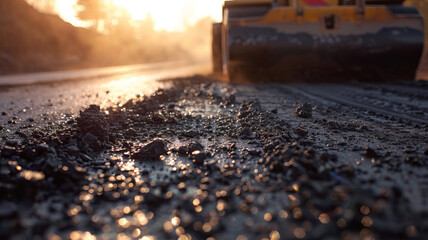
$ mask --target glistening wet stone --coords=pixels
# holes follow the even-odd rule
[[[161,155],[167,154],[168,150],[167,144],[164,140],[160,139],[156,139],[140,148],[134,155],[133,153],[133,158],[137,159],[138,160],[159,160]]]
[[[304,103],[303,105],[296,108],[295,114],[299,117],[305,118],[309,118],[312,117],[312,105],[309,103]]]

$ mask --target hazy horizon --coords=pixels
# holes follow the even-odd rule
[[[152,18],[154,22],[154,27],[156,31],[166,31],[170,32],[185,31],[186,25],[192,25],[196,23],[202,18],[209,17],[216,21],[221,21],[222,15],[221,11],[224,0],[212,0],[208,1],[188,0],[174,0],[152,1],[126,0],[103,0],[111,8],[122,8],[129,13],[133,20],[147,20],[147,18]],[[77,12],[80,8],[77,4],[78,0],[25,0],[31,5],[41,12],[55,14],[59,16],[65,21],[77,27],[88,27],[90,23],[83,21],[77,17]]]

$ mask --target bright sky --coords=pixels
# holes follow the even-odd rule
[[[111,0],[113,4],[123,7],[131,14],[134,19],[139,20],[145,19],[148,13],[150,13],[154,21],[156,30],[176,31],[184,29],[185,23],[193,24],[194,23],[201,18],[209,16],[216,20],[221,20],[222,13],[221,12],[224,0]],[[64,20],[76,26],[85,26],[85,23],[78,20],[75,16],[75,10],[74,6],[77,0],[57,0],[57,11]]]

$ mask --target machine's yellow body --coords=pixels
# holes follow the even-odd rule
[[[303,80],[314,81],[335,80],[347,78],[376,81],[380,79],[399,80],[413,79],[423,50],[424,34],[423,18],[415,8],[401,5],[401,0],[277,0],[237,0],[226,1],[223,10],[223,23],[214,25],[213,53],[215,70],[228,74],[231,80],[249,80],[264,81],[268,80],[287,81],[298,81]]]

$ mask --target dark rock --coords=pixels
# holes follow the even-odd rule
[[[63,191],[79,191],[79,184],[86,181],[87,170],[83,168],[76,166],[67,163],[62,166],[51,169],[46,169],[43,171],[46,176],[53,178],[53,183],[60,187]]]
[[[49,145],[45,144],[39,144],[36,146],[36,150],[41,153],[42,153],[48,150],[49,149]]]
[[[16,212],[16,205],[10,202],[2,202],[0,205],[0,219],[8,219],[13,216]]]
[[[85,134],[90,133],[96,136],[99,140],[104,141],[108,140],[109,126],[107,119],[107,114],[103,113],[98,105],[91,105],[86,110],[80,112],[80,116],[77,120],[77,123],[81,132]]]
[[[369,130],[369,128],[367,126],[363,125],[360,126],[356,128],[355,127],[355,131],[360,132],[364,132]]]
[[[130,148],[133,146],[133,143],[129,141],[123,141],[122,144],[123,148],[129,149]]]
[[[170,104],[168,107],[169,110],[173,110],[176,106],[175,104]]]
[[[342,126],[336,121],[328,121],[327,125],[329,129],[340,130],[342,129]]]
[[[140,148],[140,150],[132,156],[134,158],[138,160],[159,160],[160,156],[166,154],[168,151],[167,143],[163,140],[161,139],[157,139]]]
[[[131,138],[136,136],[137,134],[137,132],[133,129],[129,129],[125,132],[124,136],[127,138]]]
[[[7,116],[7,114],[4,110],[2,113],[2,116]]]
[[[91,133],[86,133],[84,137],[82,139],[82,143],[88,146],[94,150],[101,150],[101,144],[97,137]]]
[[[57,168],[60,164],[60,161],[58,157],[54,151],[47,153],[40,157],[40,162],[42,162],[44,167],[47,169],[53,169]],[[51,151],[51,149],[48,150]]]
[[[311,149],[308,149],[304,151],[304,156],[305,154],[306,158],[311,159],[315,157],[315,151]],[[321,156],[320,159],[322,156],[321,154]]]
[[[320,159],[327,162],[329,161],[336,162],[337,160],[337,155],[334,154],[324,153],[320,155]]]
[[[405,162],[411,164],[415,166],[420,166],[422,165],[421,162],[417,156],[407,156],[409,157],[405,157]]]
[[[0,238],[3,239],[11,239],[13,235],[11,234],[17,233],[21,226],[21,220],[19,214],[16,210],[16,206],[13,204],[8,202],[4,202],[0,204]]]
[[[308,135],[308,131],[305,130],[300,128],[298,128],[294,130],[294,134],[295,132],[298,136],[302,137],[306,137]]]
[[[192,158],[194,159],[194,163],[198,165],[203,165],[205,160],[208,156],[206,155],[209,155],[205,152],[195,151],[192,154]]]
[[[243,149],[247,152],[248,152],[249,155],[254,156],[259,156],[261,155],[261,151],[257,149],[253,149],[245,148],[247,149]]]
[[[7,158],[18,154],[18,150],[14,147],[6,145],[6,147],[5,145],[1,151],[1,157],[3,158]]]
[[[204,148],[200,143],[196,142],[192,142],[188,144],[190,145],[184,146],[179,147],[178,152],[179,154],[184,155],[189,155],[196,151],[200,151],[200,152],[204,151]]]
[[[151,207],[155,208],[159,206],[166,201],[167,201],[163,195],[162,196],[160,190],[154,190],[149,193],[144,195],[144,199],[145,203],[150,205]]]
[[[239,132],[239,136],[243,139],[251,139],[255,137],[253,135],[250,127],[246,127],[242,128]]]
[[[270,162],[269,169],[270,171],[274,173],[281,173],[285,172],[286,169],[284,165],[281,161],[277,160],[273,160]]]
[[[199,136],[200,135],[199,132],[192,130],[187,130],[189,131],[185,131],[181,134],[185,137],[194,138]]]
[[[37,130],[36,130],[30,135],[34,138],[39,139],[45,136],[45,133],[41,131]]]
[[[72,155],[78,154],[80,151],[80,150],[75,143],[71,143],[64,146],[66,152]]]
[[[296,108],[295,114],[299,117],[305,118],[309,118],[312,117],[312,105],[309,103],[304,103],[303,106],[300,106]]]
[[[6,147],[7,146],[16,147],[18,147],[18,142],[14,141],[9,141],[11,140],[5,142]]]
[[[416,149],[414,147],[410,146],[405,146],[403,150],[403,153],[407,154],[411,154],[416,153]]]
[[[264,146],[264,152],[268,152],[271,151],[280,146],[280,142],[276,141],[274,142],[272,142]]]
[[[32,161],[33,161],[37,158],[36,157],[40,156],[44,153],[49,149],[49,145],[45,144],[30,144],[32,145],[27,145],[23,150],[21,156],[26,159]]]
[[[165,121],[164,116],[159,113],[155,113],[151,116],[150,121],[151,119],[151,123],[160,124],[164,123]]]
[[[225,145],[220,146],[219,150],[220,149],[224,151],[231,151],[236,150],[236,144],[234,143],[230,143]]]
[[[378,155],[374,150],[370,148],[366,148],[365,150],[365,154],[364,155],[369,158],[377,158],[378,156]]]
[[[93,159],[87,155],[82,153],[79,154],[79,155],[82,160],[89,162],[93,161]]]
[[[177,151],[179,151],[177,152],[181,155],[187,155],[188,153],[188,147],[186,146],[180,146]]]

